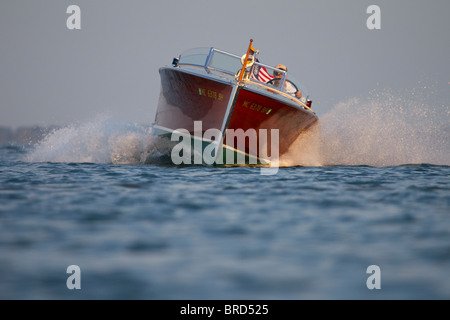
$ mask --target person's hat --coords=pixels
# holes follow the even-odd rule
[[[275,68],[283,70],[287,72],[287,67],[285,65],[279,64],[275,67]]]

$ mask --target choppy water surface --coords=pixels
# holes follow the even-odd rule
[[[260,168],[224,168],[162,164],[156,160],[159,156],[145,130],[112,126],[109,122],[98,121],[80,126],[68,127],[54,132],[37,146],[0,146],[0,298],[5,299],[389,299],[450,299],[450,167],[447,129],[435,126],[417,135],[402,131],[401,140],[390,139],[390,127],[383,127],[375,137],[364,123],[359,130],[354,126],[326,127],[325,136],[312,141],[317,143],[308,157],[291,157],[292,163],[270,176],[260,175]],[[69,290],[66,285],[68,265],[78,265],[81,270],[81,290]],[[366,269],[372,265],[380,266],[381,273],[381,289],[368,290]]]
[[[281,168],[276,176],[262,176],[257,168],[174,167],[149,165],[124,165],[81,163],[31,163],[3,159],[0,164],[1,179],[0,198],[0,298],[35,298],[238,299],[381,298],[450,298],[450,229],[449,166],[413,165],[389,167],[347,166]],[[66,267],[77,264],[82,270],[82,289],[76,292],[66,289]],[[382,290],[372,291],[366,288],[366,268],[371,265],[379,265],[382,273]],[[3,146],[1,153],[11,158],[21,150]]]

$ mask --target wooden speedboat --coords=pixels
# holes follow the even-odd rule
[[[300,134],[317,122],[318,118],[311,108],[311,101],[304,88],[281,66],[274,67],[260,63],[257,57],[258,51],[253,48],[252,39],[246,53],[240,56],[214,48],[195,48],[185,52],[173,60],[172,65],[160,68],[161,90],[153,128],[154,135],[169,137],[174,145],[172,152],[174,163],[233,164],[270,164],[285,153]]]

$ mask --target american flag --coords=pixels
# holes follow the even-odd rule
[[[253,70],[251,76],[251,78],[265,83],[274,78],[273,76],[269,74],[266,68],[261,66],[255,65],[254,64]],[[257,62],[259,62],[257,58],[254,60]]]

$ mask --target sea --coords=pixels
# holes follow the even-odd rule
[[[429,300],[446,300],[450,297],[450,126],[448,106],[411,105],[408,99],[390,96],[389,99],[352,99],[338,104],[320,119],[317,127],[301,136],[273,175],[262,174],[260,167],[230,166],[174,165],[164,150],[164,143],[151,136],[150,128],[102,116],[53,130],[40,141],[28,144],[6,143],[0,145],[0,300],[108,299],[159,300]]]

